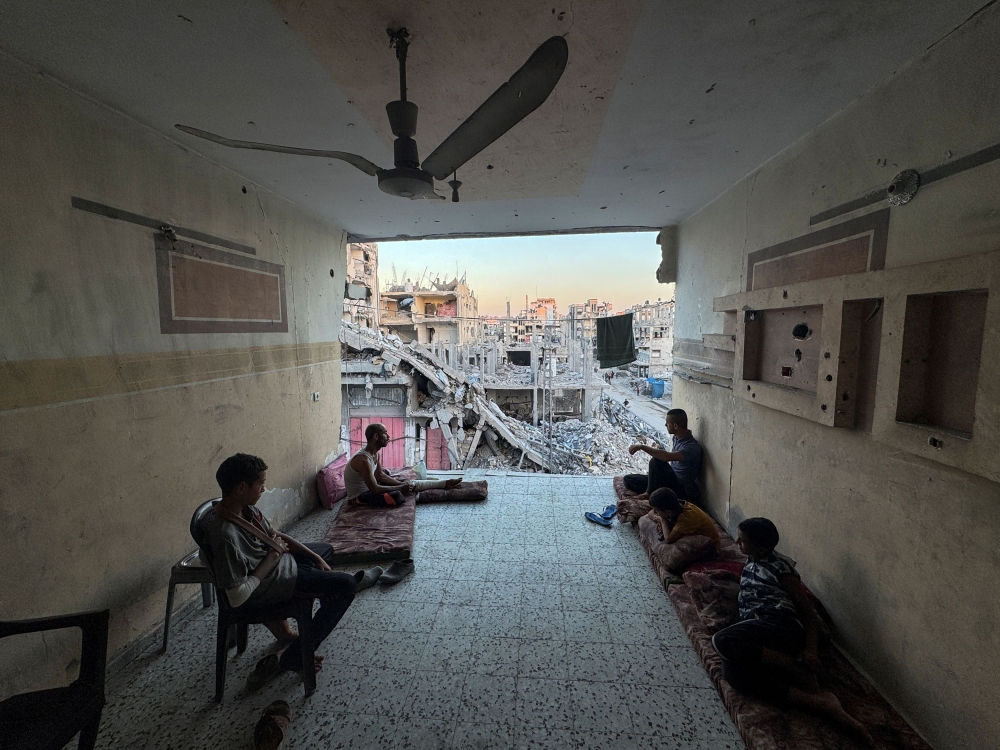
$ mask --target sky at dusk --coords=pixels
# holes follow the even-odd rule
[[[467,282],[478,298],[480,315],[503,315],[509,297],[513,314],[524,307],[525,298],[555,297],[559,316],[565,315],[569,304],[592,298],[612,302],[614,312],[620,312],[636,303],[659,298],[670,299],[675,286],[658,284],[654,273],[660,261],[660,248],[655,243],[656,234],[646,232],[539,237],[439,240],[385,242],[379,243],[379,276],[383,288],[392,281],[394,264],[399,282],[409,278],[415,282],[427,267],[430,279],[439,274],[442,280],[467,273]]]

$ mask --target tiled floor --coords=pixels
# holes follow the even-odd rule
[[[213,638],[216,619],[214,609],[200,611],[175,626],[167,656],[151,650],[109,685],[109,698],[98,748],[193,750],[252,747],[251,730],[260,710],[277,697],[287,699],[295,712],[285,749],[387,748],[577,748],[731,750],[744,747],[656,580],[631,527],[600,528],[583,520],[584,510],[601,510],[614,499],[610,478],[489,475],[490,499],[484,504],[419,506],[414,551],[416,573],[393,588],[364,590],[319,652],[327,655],[315,695],[305,700],[298,676],[286,672],[257,695],[241,695],[247,673],[273,641],[263,628],[252,628],[249,652],[238,658],[232,652],[224,704],[214,704]],[[290,533],[305,541],[320,539],[333,513],[320,511],[301,521]],[[480,478],[485,472],[468,472],[467,478]]]

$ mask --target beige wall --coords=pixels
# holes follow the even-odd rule
[[[6,540],[0,552],[0,612],[4,618],[27,618],[94,608],[111,608],[111,653],[155,626],[162,617],[170,566],[194,547],[186,526],[194,506],[218,493],[213,474],[222,459],[238,450],[259,454],[271,465],[263,508],[281,524],[314,506],[314,473],[337,447],[340,416],[339,328],[345,271],[343,232],[130,120],[0,56],[0,477],[0,524]],[[259,259],[284,266],[288,333],[160,334],[153,230],[71,208],[73,195],[253,246]],[[74,638],[58,635],[40,639],[6,639],[0,643],[0,695],[73,674]],[[196,587],[181,587],[178,604],[197,594]]]
[[[1000,600],[995,594],[1000,568],[997,540],[1000,536],[1000,484],[888,447],[865,433],[827,427],[732,397],[731,390],[675,379],[673,404],[688,409],[711,457],[706,477],[712,509],[734,527],[744,516],[771,516],[782,533],[781,549],[798,560],[804,578],[830,608],[845,650],[936,749],[993,748],[1000,733],[1000,679]],[[723,316],[712,312],[712,298],[743,290],[747,253],[809,232],[808,217],[885,184],[903,168],[925,169],[1000,141],[1000,74],[995,64],[1000,36],[1000,8],[995,5],[733,188],[680,227],[677,293],[677,336],[688,340],[723,331]],[[891,268],[1000,249],[1000,161],[924,186],[909,205],[892,208],[886,266]]]

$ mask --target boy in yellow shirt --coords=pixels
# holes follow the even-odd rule
[[[701,535],[708,537],[717,552],[720,545],[720,535],[711,517],[693,503],[679,500],[676,494],[668,488],[659,488],[650,495],[649,502],[667,544],[672,544],[684,536]]]

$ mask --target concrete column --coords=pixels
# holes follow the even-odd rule
[[[587,387],[585,387],[583,391],[583,413],[582,411],[581,421],[586,422],[590,420],[592,416],[592,409],[594,405],[596,396],[599,396],[600,391]]]
[[[538,389],[539,371],[537,355],[537,347],[532,341],[530,355],[532,391],[532,422],[533,426],[538,426]]]
[[[404,432],[405,437],[404,446],[404,459],[407,466],[411,466],[415,464],[417,460],[417,449],[415,423],[412,418],[405,419]]]

